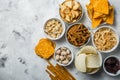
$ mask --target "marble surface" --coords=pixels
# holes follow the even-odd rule
[[[65,0],[0,0],[0,80],[50,80],[49,76],[48,75],[45,71],[47,63],[45,60],[40,58],[35,54],[34,49],[35,45],[36,45],[40,38],[45,37],[43,34],[43,30],[42,30],[44,23],[44,21],[51,17],[59,17],[58,9],[59,7],[59,3],[60,3]],[[103,70],[103,68],[100,69],[100,71],[93,75],[84,74],[77,71],[74,66],[74,64],[73,62],[70,66],[66,67],[74,76],[77,80],[120,80],[120,75],[116,77],[111,77],[106,74]],[[115,23],[113,26],[120,35],[120,0],[110,0],[110,3],[114,5],[115,9]],[[64,37],[58,41],[56,41],[57,45],[57,47],[64,46],[66,46],[70,48],[74,54],[79,50],[68,45],[65,40],[65,37]],[[103,60],[106,56],[111,55],[116,55],[120,57],[120,44],[117,49],[114,51],[108,54],[102,54],[103,58]],[[80,21],[89,27],[92,25],[86,16],[86,14],[84,14],[83,19]],[[85,8],[85,4],[90,2],[88,1],[90,0],[77,0],[80,1],[82,6],[84,10],[84,12],[86,12]],[[51,62],[55,63],[54,60],[51,60]],[[91,43],[92,42],[88,43],[91,44]]]

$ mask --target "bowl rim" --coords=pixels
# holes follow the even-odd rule
[[[119,60],[120,63],[120,59],[115,55],[111,55],[109,56],[108,56],[104,59],[103,64],[103,69],[105,73],[111,76],[118,76],[120,73],[113,74],[113,73],[108,72],[105,68],[105,62],[108,58],[113,57],[114,57]]]
[[[94,34],[92,36],[92,43],[95,48],[99,51],[103,53],[107,53],[105,54],[112,52],[113,51],[118,47],[119,43],[119,36],[117,30],[116,30],[112,27],[108,25],[103,25],[95,29]],[[115,33],[117,41],[116,45],[111,49],[109,50],[104,51],[100,50],[98,50],[94,42],[94,36],[96,32],[100,29],[102,29],[103,28],[109,28],[110,29]]]
[[[89,73],[87,72],[83,72],[81,73],[86,73],[92,75],[90,74],[94,74],[99,71],[102,66],[102,62],[103,62],[101,53],[93,46],[91,45],[88,45],[84,46],[84,47],[89,46],[94,47],[92,48],[96,49],[98,55],[100,59],[100,67],[94,71]],[[80,51],[83,47],[77,52],[75,56],[75,60],[76,58],[80,53],[81,55]],[[81,72],[81,71],[80,70],[80,72]]]
[[[54,18],[50,18],[46,20],[44,24],[43,31],[46,37],[51,40],[57,40],[63,37],[65,33],[66,29],[64,22],[59,18],[55,17]],[[51,20],[55,20],[59,21],[62,25],[63,31],[59,37],[55,38],[50,37],[45,31],[44,29],[48,21],[50,21]]]
[[[72,63],[74,59],[74,55],[72,51],[67,47],[66,46],[62,46],[62,47],[57,48],[54,53],[54,59],[56,63],[62,66],[68,66]],[[70,50],[72,57],[68,64],[64,64],[60,63],[55,59],[56,53],[57,50],[63,47],[64,47]]]
[[[73,24],[79,22],[83,17],[84,11],[82,6],[80,2],[75,0],[75,1],[79,3],[81,8],[82,13],[80,17],[74,22],[68,22],[64,20],[61,16],[60,11],[60,6],[59,9],[59,15],[60,17],[65,23],[71,25],[69,24]],[[64,1],[60,4],[62,4],[66,1]]]
[[[81,48],[85,46],[90,42],[91,36],[91,32],[89,28],[87,27],[86,26],[85,24],[81,23],[76,23],[69,25],[67,30],[66,31],[65,35],[66,41],[67,43],[75,48]],[[68,41],[67,37],[67,33],[69,29],[75,25],[78,24],[83,24],[85,27],[85,29],[86,27],[90,33],[90,36],[85,44],[84,44],[80,46],[79,47],[75,46]]]

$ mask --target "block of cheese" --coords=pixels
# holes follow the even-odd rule
[[[86,60],[87,64],[87,68],[99,68],[100,66],[100,59],[98,55],[96,54],[89,54],[88,56],[87,54]]]
[[[76,57],[75,61],[75,65],[78,70],[82,72],[86,72],[86,54],[80,54]]]

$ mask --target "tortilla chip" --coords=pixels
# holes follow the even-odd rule
[[[114,22],[114,7],[112,5],[112,9],[110,11],[109,15],[107,16],[106,23],[111,24],[111,26]]]
[[[103,14],[98,12],[94,12],[93,18],[100,18]]]
[[[93,7],[90,3],[89,5],[86,5],[87,10],[88,14],[88,15],[90,18],[91,20],[93,18],[93,14],[94,10],[93,12]]]
[[[108,8],[109,4],[108,6],[108,0],[100,0],[95,4],[94,9],[95,11],[101,13],[105,14],[109,14],[109,6]]]
[[[92,24],[92,28],[95,28],[99,26],[102,21],[102,18],[96,18],[94,19],[93,17]]]
[[[52,41],[48,39],[43,38],[41,39],[40,40],[36,47],[35,46],[35,51],[37,55],[41,57],[46,59],[50,58],[53,54],[54,53],[55,43],[52,42]]]

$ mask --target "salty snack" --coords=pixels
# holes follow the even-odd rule
[[[76,80],[74,76],[71,76],[73,75],[69,72],[68,71],[66,68],[61,66],[57,64],[55,66],[49,61],[48,60],[49,65],[47,65],[47,67],[46,71],[49,75],[51,79],[52,80]]]
[[[82,17],[82,8],[79,2],[78,2],[74,0],[68,0],[64,1],[61,5],[60,3],[60,8],[59,12],[61,17],[65,22],[70,23],[76,22],[78,20]]]
[[[88,29],[82,24],[75,24],[73,25],[69,28],[67,32],[67,36],[66,36],[69,43],[77,47],[79,47],[87,43],[87,42],[90,37],[90,33]]]
[[[70,50],[66,47],[61,47],[57,49],[55,53],[55,60],[59,63],[65,65],[69,63],[72,59],[72,54]]]
[[[112,25],[114,22],[114,7],[110,5],[111,4],[107,1],[109,0],[90,0],[90,3],[86,5],[88,15],[92,22],[92,28],[96,28],[97,27],[101,24],[103,23],[107,23]]]
[[[38,44],[36,45],[35,50],[36,54],[41,57],[45,59],[47,59],[51,57],[54,53],[55,45],[56,47],[55,43],[50,40],[46,38],[41,38],[43,39],[40,39]]]
[[[44,30],[45,33],[52,38],[57,38],[62,34],[63,30],[63,26],[60,20],[56,19],[57,18],[53,18],[49,20],[48,20],[45,25]]]
[[[96,49],[94,47],[90,46],[86,46],[81,49],[80,50],[75,58],[75,66],[77,69],[78,70],[82,72],[89,73],[93,73],[97,72],[97,69],[98,71],[101,66],[101,62],[102,64],[101,60],[102,61],[100,53],[98,53]]]
[[[101,27],[103,28],[98,29],[95,33],[93,38],[95,46],[96,46],[98,50],[102,51],[106,51],[111,50],[114,46],[115,48],[115,46],[117,43],[117,37],[115,32],[110,28],[106,27]]]

